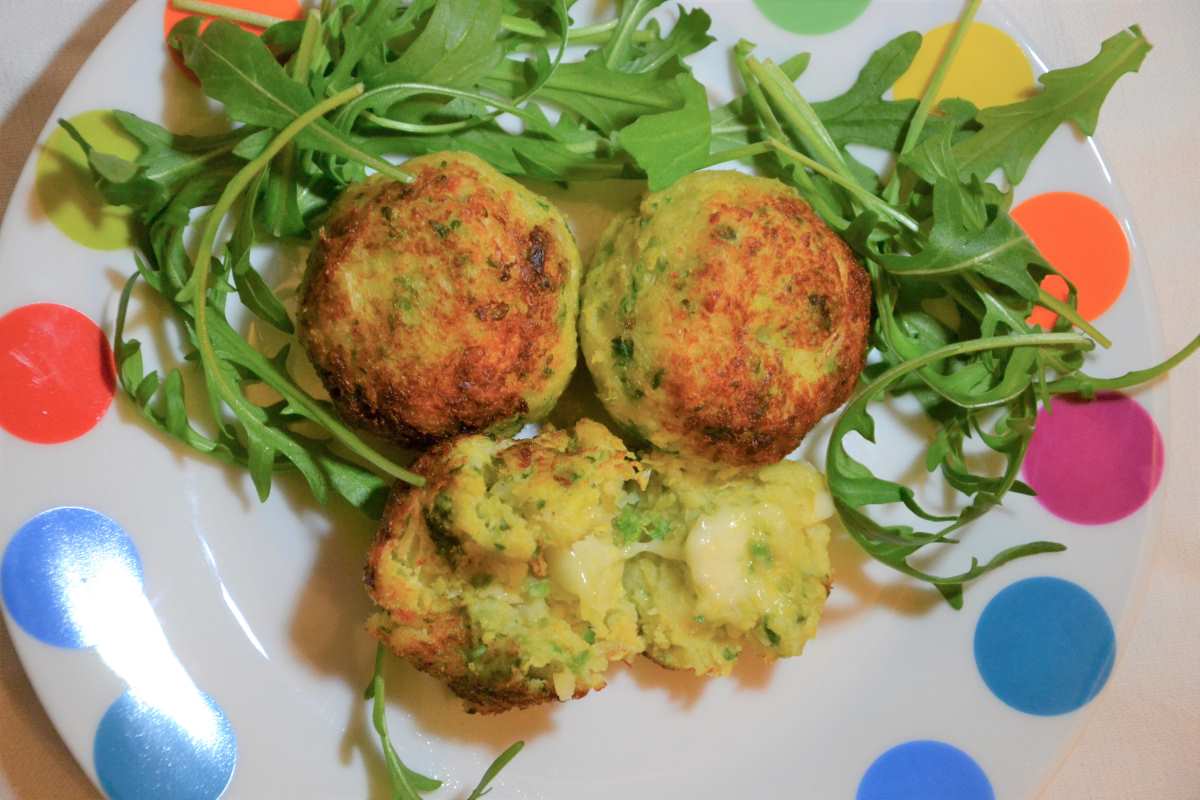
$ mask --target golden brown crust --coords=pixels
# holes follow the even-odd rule
[[[462,601],[430,591],[422,582],[445,579],[452,595],[462,589],[464,579],[481,566],[478,548],[435,531],[428,514],[437,497],[451,485],[467,463],[458,449],[463,439],[440,443],[416,460],[412,468],[425,477],[425,486],[418,488],[397,482],[391,491],[364,572],[364,584],[379,610],[368,622],[368,631],[399,657],[448,686],[461,700],[469,713],[493,714],[559,700],[552,678],[524,674],[517,667],[519,643],[500,639],[490,641],[489,650],[512,659],[511,673],[490,671],[484,674],[474,670],[466,654],[479,644],[481,631],[474,628]],[[553,471],[553,452],[535,447],[530,439],[510,444],[497,458],[520,470],[533,467]],[[529,575],[544,576],[547,567],[543,555],[537,554],[528,561]],[[577,698],[604,687],[602,683],[576,684],[573,696]],[[395,571],[401,561],[408,571]]]
[[[847,400],[865,363],[871,312],[870,279],[848,245],[793,191],[778,182],[737,173],[692,174],[665,191],[646,196],[638,213],[610,229],[586,280],[582,328],[584,351],[608,411],[664,449],[730,464],[764,464],[778,461],[792,451],[816,422]]]
[[[703,452],[714,460],[734,464],[769,464],[784,458],[821,418],[847,400],[865,363],[871,308],[870,280],[848,246],[822,222],[802,199],[780,196],[771,201],[778,214],[804,221],[804,227],[769,226],[732,244],[712,234],[706,250],[732,249],[734,255],[718,252],[704,258],[704,267],[692,273],[688,295],[699,300],[701,317],[731,323],[734,331],[719,360],[699,339],[716,334],[715,324],[689,325],[686,310],[677,311],[671,350],[673,358],[663,382],[676,414],[667,427],[697,440]],[[837,366],[816,382],[788,373],[780,357],[770,358],[754,339],[754,331],[771,325],[790,347],[817,349],[837,330],[843,343],[829,354]],[[748,220],[753,214],[744,201],[712,205],[709,225],[716,230],[730,218]],[[776,308],[756,309],[753,300],[764,295],[772,296]],[[780,322],[780,309],[795,309],[788,320]],[[782,395],[793,402],[784,405],[775,401]],[[842,265],[851,264],[843,279]]]
[[[376,177],[346,193],[317,235],[301,294],[300,337],[340,414],[349,422],[403,444],[421,445],[525,415],[574,364],[574,350],[562,347],[563,336],[573,337],[579,258],[559,216],[520,186],[493,172],[482,161],[460,154],[437,154],[408,162],[415,180],[409,185]]]

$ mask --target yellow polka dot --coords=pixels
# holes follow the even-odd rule
[[[107,205],[95,186],[82,149],[63,128],[57,127],[42,146],[36,168],[36,192],[43,210],[51,222],[74,241],[93,249],[112,250],[130,246],[133,242],[133,220],[130,208]],[[129,159],[136,158],[141,148],[118,124],[109,110],[94,110],[77,115],[69,120],[81,134],[96,150]]]
[[[937,96],[938,101],[948,97],[959,97],[969,100],[980,108],[1010,104],[1026,98],[1035,87],[1032,68],[1020,46],[1008,35],[995,27],[981,23],[974,23],[969,30]],[[930,30],[924,37],[921,48],[909,69],[893,86],[896,99],[919,99],[923,94],[957,25],[949,24]]]

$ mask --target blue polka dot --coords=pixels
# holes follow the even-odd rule
[[[936,741],[919,740],[905,743],[889,749],[872,763],[859,784],[855,800],[994,800],[993,790],[984,772],[970,756],[951,745]]]
[[[93,510],[75,507],[60,507],[40,513],[19,529],[6,547],[0,571],[0,592],[13,619],[29,634],[48,644],[70,648],[86,647],[96,643],[95,614],[90,612],[98,594],[113,588],[125,589],[131,585],[142,586],[142,568],[136,548],[124,530],[113,520]]]
[[[153,797],[162,800],[215,800],[223,794],[232,777],[237,757],[236,737],[227,717],[212,699],[200,693],[171,709],[161,709],[142,702],[133,692],[127,692],[111,705],[100,721],[94,744],[94,763],[101,787],[112,800]]]
[[[1092,700],[1107,682],[1115,659],[1115,636],[1109,617],[1096,599],[1079,585],[1059,578],[1042,577],[1023,580],[1004,589],[987,605],[975,629],[974,650],[976,664],[985,683],[1003,702],[1023,712],[1038,715],[1055,715],[1074,711]]]

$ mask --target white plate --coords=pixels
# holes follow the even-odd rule
[[[1014,497],[1007,507],[974,527],[967,545],[985,555],[1017,541],[1043,537],[1067,543],[1068,553],[1019,561],[968,587],[965,610],[953,612],[930,592],[866,560],[843,535],[834,547],[836,589],[818,637],[802,657],[767,667],[741,666],[731,680],[706,681],[666,672],[644,662],[614,669],[608,689],[582,701],[489,718],[469,717],[440,684],[400,664],[389,670],[389,722],[397,749],[410,766],[448,781],[442,797],[460,797],[500,749],[520,737],[528,747],[497,781],[497,798],[805,797],[871,799],[873,782],[888,776],[903,783],[924,762],[955,779],[952,751],[913,748],[863,777],[890,747],[934,739],[969,755],[999,798],[1030,797],[1051,773],[1082,724],[1087,708],[1051,715],[1025,713],[1003,702],[981,676],[972,647],[983,611],[1000,592],[1025,578],[1054,575],[1086,589],[1114,624],[1119,654],[1144,554],[1160,513],[1156,500],[1108,526],[1080,526],[1055,517],[1033,500]],[[268,504],[259,505],[247,477],[179,448],[147,428],[119,396],[105,417],[88,433],[65,444],[34,445],[1,430],[0,544],[45,510],[76,506],[96,510],[121,525],[139,555],[144,588],[117,578],[92,597],[91,647],[47,645],[14,618],[7,575],[5,616],[24,665],[53,722],[85,771],[98,781],[98,762],[115,797],[123,774],[96,745],[114,742],[101,719],[129,687],[233,749],[199,749],[217,765],[237,761],[226,797],[382,797],[385,775],[361,691],[370,674],[374,647],[361,628],[370,605],[359,580],[371,526],[350,510],[316,507],[298,481],[279,481]],[[35,152],[23,171],[0,236],[0,315],[28,304],[54,301],[77,309],[111,333],[119,287],[133,265],[127,251],[93,251],[74,242],[48,221],[35,189]],[[926,30],[955,19],[958,2],[874,2],[856,22],[830,35],[804,38],[775,27],[749,3],[707,1],[719,41],[693,61],[718,102],[731,95],[727,47],[743,36],[777,59],[811,49],[814,63],[798,85],[811,99],[829,97],[848,86],[870,52],[904,29]],[[204,103],[163,52],[161,0],[142,0],[113,29],[66,92],[41,140],[50,135],[55,120],[99,108],[123,108],[183,131],[195,131]],[[1064,130],[1057,132],[1018,191],[1018,200],[1046,191],[1069,190],[1093,197],[1119,217],[1131,247],[1132,271],[1126,290],[1099,322],[1117,346],[1094,357],[1090,370],[1103,376],[1155,362],[1162,356],[1147,270],[1128,224],[1126,210],[1093,143]],[[171,768],[196,794],[177,794],[170,780],[156,784],[153,797],[216,796],[224,784],[184,749]],[[128,755],[148,776],[156,774],[154,737],[166,730],[161,716]],[[1161,426],[1166,423],[1165,390],[1138,392],[1137,400]],[[222,708],[236,739],[212,723],[200,691]],[[991,6],[979,18],[1025,41],[1012,24]],[[909,468],[910,454],[893,449],[883,464],[897,473]],[[801,449],[814,456],[824,448],[823,427]],[[910,436],[900,425],[884,423],[880,438]],[[1043,62],[1023,43],[1038,73]]]

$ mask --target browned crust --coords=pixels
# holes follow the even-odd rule
[[[384,581],[378,579],[381,562],[389,556],[389,546],[403,535],[429,537],[424,521],[409,523],[410,515],[420,514],[422,500],[434,495],[445,487],[457,465],[450,456],[454,446],[453,441],[440,444],[417,460],[413,468],[426,477],[426,486],[419,489],[397,482],[391,491],[364,573],[364,582],[372,599],[388,617],[387,626],[370,625],[369,632],[399,657],[443,683],[460,698],[469,713],[494,714],[559,701],[549,678],[539,692],[523,675],[514,673],[510,680],[502,682],[486,682],[470,671],[465,655],[472,642],[468,621],[459,610],[442,613],[419,614],[405,609],[405,599]],[[588,694],[589,687],[580,687],[574,694],[575,700]],[[439,559],[430,545],[426,549],[429,559]],[[393,630],[404,630],[405,636],[390,636]],[[513,447],[529,449],[529,443],[521,442]],[[409,530],[410,523],[419,526],[416,531]]]
[[[571,366],[555,363],[560,295],[572,277],[570,243],[541,225],[532,226],[522,216],[512,190],[495,190],[480,174],[483,163],[458,155],[441,162],[436,155],[412,161],[415,180],[410,185],[376,178],[341,199],[317,236],[301,291],[299,336],[340,415],[351,423],[398,443],[421,446],[458,434],[479,431],[528,412],[526,397],[545,383],[549,374]],[[366,279],[364,259],[370,259],[372,271],[382,263],[423,263],[422,276],[428,279],[416,325],[397,324],[390,297],[370,298],[370,308],[353,308],[345,285],[349,274]]]
[[[850,249],[799,197],[775,194],[769,200],[776,220],[782,217],[800,224],[759,224],[754,218],[762,196],[709,204],[710,239],[700,245],[701,267],[690,274],[686,291],[700,309],[676,310],[663,383],[672,413],[662,420],[664,427],[691,442],[694,450],[713,460],[733,464],[763,464],[777,462],[794,449],[818,421],[848,399],[865,364],[871,312],[870,278]],[[797,309],[782,328],[788,346],[823,351],[837,366],[817,382],[808,382],[786,373],[780,357],[771,358],[753,336],[760,325],[778,326],[779,308]],[[716,233],[731,222],[754,231],[732,243]],[[765,312],[751,307],[752,299],[770,292],[775,308]],[[723,338],[715,352],[713,340],[725,323],[734,334]]]

